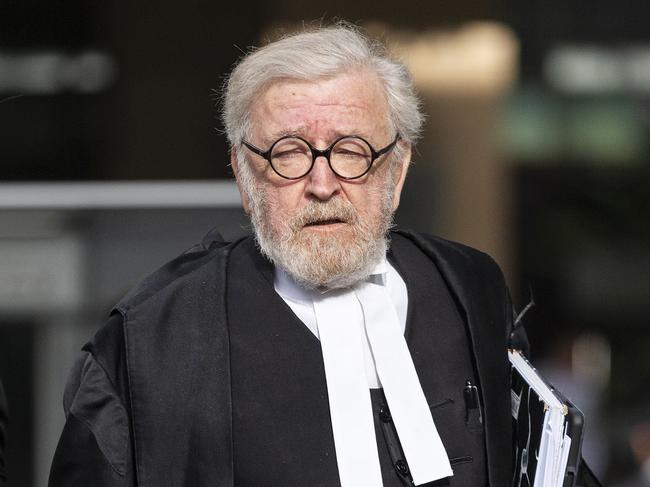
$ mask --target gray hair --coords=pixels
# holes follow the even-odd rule
[[[306,81],[313,81],[334,76],[355,69],[369,69],[376,74],[384,91],[389,109],[390,122],[400,138],[410,144],[414,144],[419,137],[424,117],[421,111],[420,102],[416,95],[411,76],[405,65],[389,57],[385,46],[361,34],[358,28],[350,24],[342,22],[330,27],[323,27],[288,36],[249,53],[240,60],[226,81],[223,92],[223,104],[222,117],[226,133],[231,146],[235,146],[250,134],[250,108],[257,97],[273,82],[283,79]]]

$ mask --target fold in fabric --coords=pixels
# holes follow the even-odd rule
[[[121,475],[125,474],[129,446],[128,417],[127,412],[119,397],[113,388],[105,372],[89,353],[85,353],[85,357],[81,357],[75,366],[81,369],[79,384],[70,384],[71,387],[66,389],[64,400],[65,404],[66,416],[72,415],[86,426],[93,433],[99,449],[115,471]]]

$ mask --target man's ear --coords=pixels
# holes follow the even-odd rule
[[[396,183],[393,198],[392,210],[394,211],[399,207],[401,193],[406,177],[411,160],[412,151],[410,144],[406,144],[401,149],[403,153],[401,160],[394,163],[395,166],[393,170],[397,173],[393,175],[396,179]]]
[[[230,152],[230,162],[234,173],[242,204],[244,210],[246,214],[250,214],[250,204],[248,196],[242,187],[240,181],[240,177],[237,154],[236,149],[232,148]]]

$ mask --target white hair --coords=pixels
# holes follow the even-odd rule
[[[223,90],[223,100],[222,119],[230,145],[234,147],[249,136],[251,107],[257,97],[272,83],[279,80],[315,81],[355,70],[368,69],[376,75],[384,92],[389,110],[390,123],[402,140],[413,146],[419,136],[423,121],[420,102],[415,93],[410,72],[402,63],[390,58],[384,45],[365,36],[353,25],[341,22],[333,26],[317,28],[288,36],[249,53],[240,60],[226,81]]]

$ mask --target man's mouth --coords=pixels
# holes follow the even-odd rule
[[[346,223],[345,221],[340,219],[334,218],[330,219],[319,220],[311,222],[304,226],[308,227],[313,226],[328,225],[332,225],[340,223]]]

